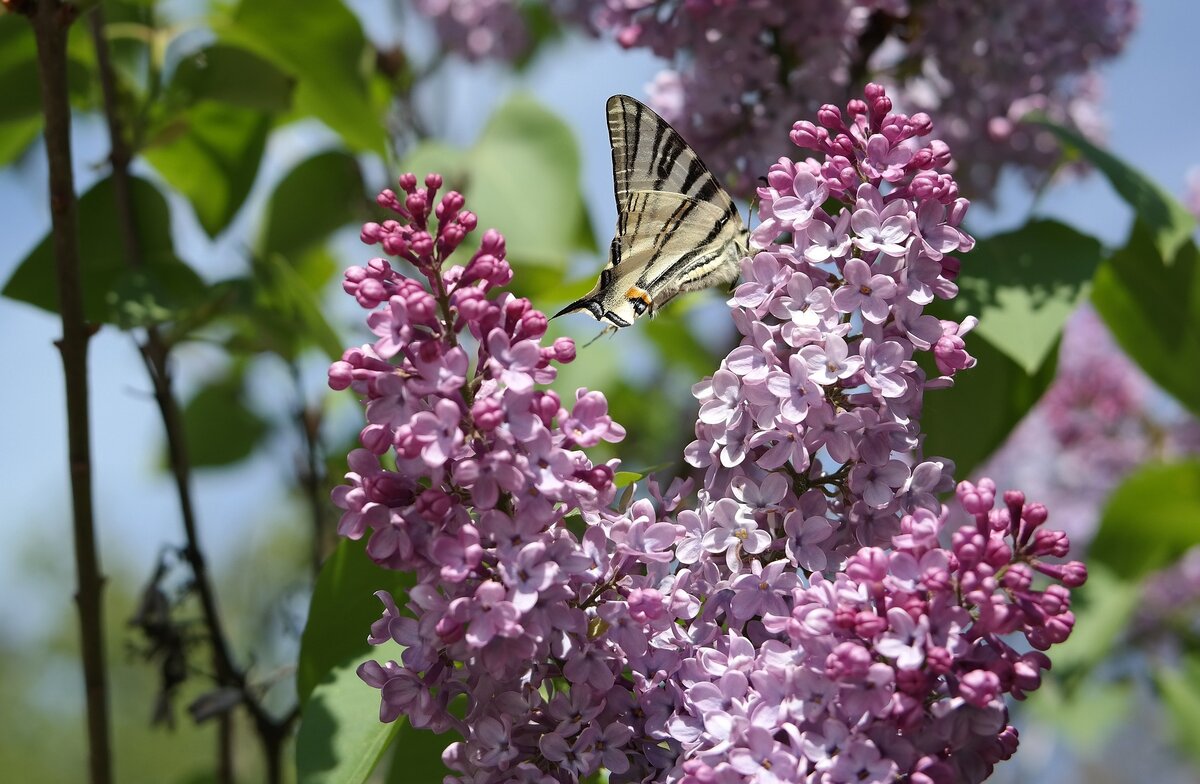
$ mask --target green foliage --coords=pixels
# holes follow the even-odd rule
[[[275,253],[296,261],[302,253],[325,241],[332,232],[352,222],[364,220],[368,214],[365,189],[358,161],[344,152],[331,151],[314,155],[294,167],[276,187],[270,199],[259,243],[260,252],[267,254]]]
[[[447,187],[459,190],[467,197],[467,207],[479,216],[480,230],[495,227],[505,235],[509,259],[521,269],[519,273],[524,280],[527,267],[541,268],[560,277],[573,252],[593,252],[597,249],[580,193],[580,155],[569,126],[529,96],[517,94],[495,111],[473,148],[462,152],[440,143],[428,143],[417,146],[403,163],[403,170],[413,172],[420,178],[434,170],[446,177]],[[476,231],[473,241],[477,243],[483,231]]]
[[[448,771],[442,761],[441,752],[452,742],[459,739],[455,733],[436,734],[428,730],[416,729],[405,722],[400,728],[392,744],[394,751],[385,784],[441,784]]]
[[[386,724],[378,721],[379,691],[366,684],[356,675],[356,664],[348,663],[333,668],[312,691],[303,712],[295,746],[295,758],[298,784],[359,784],[366,781],[404,722],[400,720]]]
[[[1190,548],[1200,543],[1200,461],[1193,460],[1175,463],[1146,465],[1126,479],[1111,495],[1101,517],[1100,527],[1089,549],[1089,562],[1104,565],[1121,578],[1136,579],[1168,566]]]
[[[1196,765],[1200,765],[1200,654],[1192,650],[1183,656],[1178,668],[1160,664],[1154,671],[1154,681],[1171,721],[1171,731],[1176,748]]]
[[[82,196],[78,205],[85,316],[91,322],[127,325],[148,309],[155,313],[170,312],[196,302],[206,287],[191,269],[176,257],[173,247],[167,203],[155,185],[135,177],[130,184],[140,247],[145,266],[139,270],[131,269],[121,236],[112,180],[104,179]],[[49,233],[20,264],[5,285],[2,295],[57,314],[58,306],[52,238]]]
[[[1053,379],[1057,361],[1057,342],[1034,373],[1028,372],[1014,359],[981,335],[968,334],[967,350],[979,360],[977,366],[957,374],[953,388],[926,391],[921,426],[926,434],[925,454],[944,456],[956,461],[956,476],[966,477],[1003,444],[1013,429],[1040,398]]]
[[[411,575],[381,568],[366,555],[365,540],[343,540],[323,564],[315,586],[308,617],[301,639],[301,646],[297,669],[297,690],[302,704],[307,703],[317,686],[339,667],[353,667],[368,657],[371,649],[366,640],[370,625],[380,617],[384,607],[373,594],[383,589],[401,598],[412,584]],[[374,708],[368,715],[374,715],[378,709],[378,691],[367,689],[374,695]]]
[[[368,61],[368,47],[359,21],[340,0],[306,0],[301,14],[291,0],[242,0],[229,21],[217,30],[223,40],[245,46],[273,63],[296,80],[295,105],[300,114],[315,116],[340,135],[353,149],[384,154],[385,148],[380,115],[370,98],[365,65]]]
[[[1116,191],[1134,210],[1138,220],[1150,229],[1154,244],[1161,256],[1169,262],[1189,239],[1196,226],[1195,218],[1178,202],[1153,181],[1110,153],[1096,146],[1077,133],[1045,119],[1033,119],[1031,123],[1051,131],[1067,149],[1094,166],[1105,176]]]
[[[1045,364],[1059,339],[1065,322],[1086,298],[1092,277],[1102,258],[1102,248],[1097,240],[1056,221],[1035,220],[1014,231],[980,240],[967,257],[957,282],[960,288],[959,296],[950,302],[955,321],[970,315],[978,316],[979,323],[974,332],[1018,364],[1026,374],[1033,374]]]
[[[214,236],[226,228],[244,202],[256,177],[270,127],[270,116],[262,112],[205,100],[176,115],[157,131],[142,151],[146,158],[171,186],[188,198],[201,225],[210,236]]]
[[[176,67],[167,90],[166,101],[169,105],[187,106],[202,100],[214,100],[233,106],[265,112],[282,112],[291,108],[296,79],[247,49],[223,43],[217,43],[187,56]]]
[[[16,14],[0,14],[0,123],[0,168],[18,159],[38,137],[42,128],[40,85],[37,73],[36,48],[31,26],[27,20]],[[93,97],[91,49],[78,44],[86,37],[83,30],[70,35],[68,51],[68,96],[75,107],[90,108]]]
[[[1172,263],[1168,263],[1156,250],[1151,230],[1139,220],[1134,226],[1128,244],[1110,257],[1097,273],[1091,300],[1120,345],[1152,379],[1196,414],[1200,413],[1200,259],[1195,242],[1188,241],[1182,244]]]
[[[193,467],[197,468],[226,466],[240,461],[250,456],[260,444],[268,429],[267,423],[244,403],[244,375],[240,372],[233,372],[202,387],[185,405],[183,413],[189,456]]]

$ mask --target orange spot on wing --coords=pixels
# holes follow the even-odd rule
[[[651,298],[647,291],[641,289],[635,286],[631,286],[625,295],[627,299],[637,299],[642,301],[649,307],[652,303]]]

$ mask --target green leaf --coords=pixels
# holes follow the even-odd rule
[[[458,154],[443,145],[421,145],[405,160],[404,170],[414,172],[420,178],[434,169],[447,179],[447,187],[462,191],[467,198],[467,208],[479,215],[479,229],[474,236],[475,243],[486,228],[495,228],[505,235],[509,258],[514,264],[564,269],[573,251],[594,252],[596,245],[580,193],[580,156],[572,132],[563,121],[528,95],[515,95],[494,113],[472,150]]]
[[[1083,301],[1090,289],[1090,282],[1103,256],[1099,241],[1056,221],[1036,220],[1015,231],[980,240],[969,256],[957,281],[961,294],[948,304],[954,320],[959,321],[971,313],[980,319],[975,331],[1013,360],[1028,374],[1033,374],[1043,365],[1060,337],[1064,323]]]
[[[0,168],[5,167],[17,160],[30,146],[38,137],[42,128],[42,121],[40,117],[34,116],[26,118],[6,121],[0,121]]]
[[[1078,748],[1091,752],[1112,737],[1113,731],[1124,725],[1134,703],[1135,686],[1129,681],[1090,681],[1085,688],[1069,691],[1063,690],[1053,677],[1047,677],[1039,690],[1032,695],[1028,702],[1031,712],[1043,722],[1052,726]],[[1057,656],[1055,652],[1055,665],[1057,668]]]
[[[35,39],[29,21],[16,14],[0,14],[0,97],[0,123],[39,117],[42,111]],[[76,56],[73,48],[68,54],[67,70],[68,90],[72,100],[79,100],[88,95],[90,75],[87,62]]]
[[[332,360],[340,357],[344,344],[322,314],[317,293],[313,291],[287,260],[277,254],[253,259],[253,278],[232,282],[238,294],[230,321],[236,324],[240,319],[242,330],[229,342],[232,347],[248,352],[267,351],[294,360],[305,347],[316,346]]]
[[[441,784],[448,772],[441,758],[441,754],[450,743],[460,739],[456,733],[436,734],[429,730],[417,729],[406,723],[399,730],[392,745],[394,752],[385,784]]]
[[[292,169],[276,187],[269,201],[259,248],[263,254],[276,253],[293,260],[298,260],[301,253],[325,242],[332,231],[364,218],[368,211],[360,165],[354,157],[343,152],[332,151],[319,154],[305,160]]]
[[[202,101],[176,117],[168,127],[163,129],[142,153],[169,184],[189,199],[201,225],[210,236],[216,236],[228,225],[242,205],[255,179],[271,124],[269,114],[211,101]]]
[[[240,371],[201,388],[185,405],[183,415],[190,459],[195,468],[226,466],[250,457],[268,431],[268,424],[244,404],[244,379]]]
[[[1184,552],[1200,542],[1200,461],[1146,465],[1130,476],[1112,493],[1102,514],[1099,529],[1089,548],[1089,562],[1104,564],[1118,576],[1129,579],[1140,577],[1174,563]]]
[[[302,706],[309,702],[314,691],[330,672],[340,667],[353,667],[370,655],[371,647],[367,642],[371,624],[381,616],[384,605],[373,595],[378,590],[388,590],[401,605],[413,581],[411,574],[382,569],[367,557],[364,540],[343,540],[322,566],[312,597],[308,618],[302,635],[297,670],[297,691]],[[359,723],[372,723],[378,714],[378,692],[367,689],[374,694],[375,710]]]
[[[1200,764],[1200,659],[1192,652],[1183,655],[1178,669],[1165,665],[1160,665],[1154,669],[1154,680],[1168,714],[1172,720],[1171,733],[1175,744],[1179,751],[1190,758],[1194,764]]]
[[[1101,149],[1073,131],[1044,119],[1035,119],[1030,123],[1051,131],[1065,147],[1076,152],[1104,174],[1118,194],[1135,210],[1137,219],[1150,229],[1156,247],[1163,258],[1170,262],[1183,244],[1189,240],[1196,225],[1195,218],[1176,200],[1143,174],[1105,150]]]
[[[296,742],[297,784],[359,784],[367,779],[403,724],[403,719],[385,724],[379,720],[380,691],[365,684],[356,674],[356,664],[349,663],[335,666],[312,691],[304,705]]]
[[[129,301],[128,291],[139,295],[152,291],[159,298],[158,305],[167,309],[192,303],[206,289],[203,281],[174,254],[170,231],[170,217],[166,200],[153,184],[138,178],[131,179],[131,192],[144,266],[141,270],[132,270],[127,260],[118,221],[112,182],[109,177],[97,184],[79,199],[79,213],[84,306],[86,318],[93,323],[127,323],[130,317],[123,306]],[[58,312],[57,287],[51,238],[48,234],[21,263],[5,285],[2,295],[54,313]]]
[[[339,0],[306,0],[302,13],[298,13],[294,0],[241,0],[231,22],[219,29],[222,38],[253,50],[297,78],[296,109],[319,118],[355,149],[385,154],[385,138],[381,119],[370,99],[364,67],[368,61],[368,47],[358,18]]]
[[[188,56],[178,64],[168,87],[168,100],[186,106],[201,100],[215,100],[234,106],[266,112],[283,112],[291,107],[296,80],[265,59],[244,48],[224,43],[217,43]]]
[[[640,473],[625,471],[615,472],[613,479],[613,483],[616,488],[622,488],[639,481],[644,477]]]
[[[1056,367],[1057,349],[1052,350],[1035,373],[1029,373],[983,336],[971,333],[966,336],[967,350],[979,360],[976,366],[956,374],[953,388],[929,390],[925,393],[922,423],[926,436],[924,451],[927,456],[943,456],[956,461],[956,475],[965,477],[1003,444],[1014,427],[1036,403],[1052,381]]]
[[[1200,255],[1194,242],[1185,242],[1172,264],[1166,265],[1157,251],[1148,230],[1140,222],[1135,225],[1127,246],[1112,255],[1096,274],[1091,300],[1121,347],[1158,384],[1196,414],[1200,414],[1200,316]]]

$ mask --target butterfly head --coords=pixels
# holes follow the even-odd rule
[[[617,328],[630,326],[636,318],[649,308],[649,296],[642,292],[642,297],[632,299],[622,296],[611,285],[607,287],[598,282],[596,286],[588,295],[573,302],[554,314],[553,318],[575,312],[586,311],[599,321],[605,321]]]

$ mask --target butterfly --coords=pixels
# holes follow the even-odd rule
[[[554,316],[585,310],[598,320],[610,322],[610,329],[630,326],[641,314],[654,313],[678,294],[733,282],[738,276],[740,259],[747,254],[749,233],[728,193],[683,138],[652,110],[630,96],[615,95],[606,104],[614,173],[614,187],[618,217],[607,266],[603,269],[596,285],[588,294],[565,307]]]

